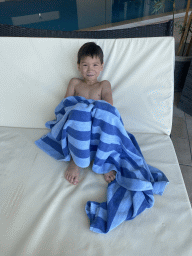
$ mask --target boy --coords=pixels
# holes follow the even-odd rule
[[[82,76],[82,79],[72,78],[69,83],[65,97],[74,96],[80,96],[84,97],[88,99],[99,100],[104,100],[113,105],[111,85],[109,81],[105,80],[101,82],[98,82],[97,79],[103,69],[103,53],[101,48],[93,42],[89,42],[84,44],[79,50],[78,55],[77,66]],[[70,183],[76,185],[79,181],[79,177],[80,169],[74,162],[72,158],[65,173],[65,177]],[[108,184],[115,179],[116,172],[113,170],[103,176]]]

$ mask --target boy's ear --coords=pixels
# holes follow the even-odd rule
[[[80,64],[77,63],[77,66],[79,72],[80,70]]]
[[[104,66],[104,62],[103,64],[102,62],[101,71],[103,71]]]

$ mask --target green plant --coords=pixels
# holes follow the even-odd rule
[[[185,55],[188,56],[192,45],[192,35],[190,41],[190,42],[187,49],[186,50],[188,36],[190,31],[192,34],[192,11],[190,15],[190,17],[188,14],[191,0],[188,0],[184,21],[183,25],[177,22],[177,23],[174,22],[175,6],[175,0],[158,0],[154,0],[153,11],[152,13],[158,13],[161,11],[163,11],[164,13],[165,5],[166,1],[172,2],[173,4],[173,19],[174,25],[178,27],[181,35],[178,52],[177,53],[178,56],[181,52],[182,57],[183,56]]]
[[[157,13],[162,10],[164,13],[165,5],[165,1],[167,0],[154,0],[153,9],[153,10],[152,14]]]
[[[174,21],[175,6],[175,0],[154,0],[153,7],[153,9],[152,14],[157,13],[161,12],[160,11],[164,12],[165,8],[165,3],[168,2],[174,3],[173,4],[173,19]]]

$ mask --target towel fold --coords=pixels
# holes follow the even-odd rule
[[[166,186],[169,182],[165,175],[158,169],[147,164],[142,154],[138,144],[134,136],[125,130],[121,117],[117,109],[105,101],[101,100],[96,101],[77,96],[71,96],[62,100],[55,110],[56,119],[48,122],[44,125],[52,130],[34,143],[45,152],[59,161],[70,161],[71,157],[78,166],[84,168],[89,166],[91,161],[94,160],[92,169],[95,173],[102,174],[107,173],[112,170],[116,171],[116,179],[109,184],[107,190],[107,202],[100,203],[96,202],[88,201],[85,207],[85,210],[90,220],[90,230],[99,233],[107,233],[119,225],[124,221],[133,219],[147,208],[151,208],[154,204],[154,194],[162,195]]]

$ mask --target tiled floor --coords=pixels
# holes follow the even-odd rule
[[[177,107],[181,94],[180,92],[175,92],[174,108],[173,113],[173,123],[171,135],[171,138],[175,148],[178,159],[182,173],[186,187],[191,204],[192,206],[192,116],[189,115],[185,113]]]
[[[181,93],[182,92],[175,92],[174,104],[173,117],[173,122],[171,136],[175,149],[182,173],[188,194],[191,204],[192,206],[192,116],[189,115],[185,113],[177,107],[180,99]],[[179,31],[177,26],[175,26],[173,35],[175,39],[175,48],[176,52],[177,52],[180,36]],[[179,18],[174,21],[180,24],[183,24],[184,18]]]

